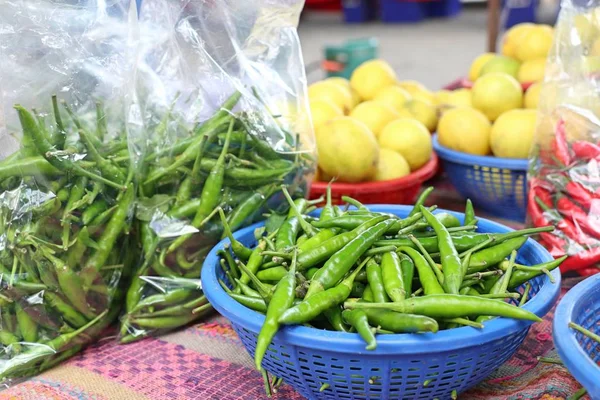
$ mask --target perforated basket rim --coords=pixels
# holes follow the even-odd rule
[[[495,318],[487,323],[483,330],[470,327],[464,327],[432,333],[414,334],[392,334],[379,336],[377,349],[372,351],[365,350],[363,341],[358,334],[322,330],[300,326],[285,326],[275,336],[274,341],[290,345],[322,351],[355,354],[360,355],[427,354],[476,346],[510,335],[528,328],[533,322],[501,318]],[[202,285],[205,295],[216,310],[233,323],[255,333],[259,332],[264,320],[264,316],[240,304],[229,296],[219,284],[216,272],[218,261],[217,253],[230,240],[224,239],[213,248],[205,260],[201,275]],[[552,273],[555,283],[551,283],[548,276],[542,277],[542,285],[539,291],[523,308],[541,317],[551,309],[559,295],[561,278],[560,271],[556,268]],[[397,205],[368,205],[369,209],[376,212],[386,212],[406,217],[413,206]],[[550,261],[554,259],[544,247],[530,239],[523,245],[540,256],[540,262]],[[481,217],[479,224],[483,231],[505,233],[513,229]],[[264,221],[240,230],[233,235],[236,239],[253,234],[254,229],[264,225]],[[464,220],[464,214],[451,211],[439,209],[435,212],[446,212],[455,216],[460,220]],[[315,210],[317,215],[321,210]]]
[[[582,303],[591,301],[591,293],[600,290],[600,274],[596,274],[584,280],[569,290],[559,303],[556,310],[553,322],[553,335],[556,348],[561,359],[569,371],[588,391],[591,397],[596,399],[600,399],[600,368],[585,351],[576,339],[576,331],[569,327],[568,323],[574,320],[576,310]],[[600,302],[600,297],[596,297],[595,301]]]
[[[450,149],[440,144],[438,139],[438,135],[436,133],[433,138],[433,148],[441,160],[472,166],[476,165],[480,166],[512,170],[526,172],[528,168],[528,159],[518,159],[504,158],[492,156],[483,156],[468,154]]]

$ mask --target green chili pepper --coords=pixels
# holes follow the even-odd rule
[[[234,238],[233,234],[228,224],[223,210],[220,208],[218,210],[225,234],[229,238],[230,242],[231,248],[236,256],[242,260],[248,260],[254,251],[246,247]]]
[[[418,276],[425,294],[425,295],[442,294],[445,292],[428,262],[425,259],[418,251],[408,247],[400,247],[398,250],[408,255],[412,260],[417,270]]]
[[[400,313],[393,311],[381,309],[368,309],[361,309],[366,315],[370,324],[373,326],[378,327],[396,333],[432,332],[437,332],[439,328],[437,321],[426,316]]]
[[[462,265],[456,249],[452,241],[452,239],[445,226],[439,221],[424,207],[421,207],[422,214],[437,234],[441,261],[443,268],[444,281],[443,284],[444,289],[447,293],[454,294],[458,294],[462,281]]]
[[[266,202],[278,189],[276,185],[271,184],[262,187],[252,194],[232,211],[229,216],[228,221],[230,228],[235,231],[258,210],[263,206]]]
[[[137,305],[128,312],[130,314],[134,313],[146,307],[165,306],[175,304],[183,301],[189,298],[195,292],[187,288],[179,288],[167,292],[153,295],[147,297],[138,302]]]
[[[414,215],[420,212],[420,207],[424,205],[427,198],[431,193],[434,189],[434,187],[429,187],[423,191],[418,198],[413,208],[409,214],[409,217]]]
[[[367,263],[365,269],[366,269],[369,286],[373,294],[374,302],[385,302],[390,301],[387,294],[384,285],[388,282],[384,281],[382,269],[383,269],[383,256],[382,258],[382,266],[380,267],[375,260],[371,258]],[[391,253],[384,253],[384,257],[385,256]]]
[[[337,305],[324,311],[323,313],[332,327],[337,331],[348,332],[348,330],[344,324],[344,321],[342,317],[342,309]]]
[[[258,370],[262,370],[262,361],[267,349],[278,330],[281,316],[292,306],[295,296],[296,269],[297,257],[295,252],[290,269],[287,275],[276,286],[275,291],[267,309],[265,320],[258,335],[255,353],[255,365]]]
[[[338,305],[347,299],[351,292],[353,283],[356,276],[364,266],[368,259],[360,264],[352,273],[337,286],[316,293],[311,296],[307,295],[302,302],[287,310],[279,317],[279,322],[283,324],[301,324],[310,321],[329,308]]]
[[[485,249],[475,252],[471,256],[467,272],[468,274],[484,270],[500,262],[510,255],[512,251],[521,247],[527,240],[527,236],[522,236],[507,240],[501,243]]]
[[[477,219],[475,216],[473,205],[470,199],[467,199],[466,202],[465,212],[464,225],[476,225],[477,223]]]
[[[368,284],[365,288],[365,289],[363,292],[362,299],[365,301],[369,302],[373,302],[373,295],[371,289],[369,285]]]
[[[333,287],[350,269],[358,259],[380,236],[384,234],[393,221],[389,220],[385,220],[370,228],[361,233],[333,255],[313,277],[306,296],[308,298],[314,294]]]
[[[259,297],[252,297],[234,293],[230,293],[230,296],[241,304],[251,309],[262,313],[266,313],[267,309],[267,305],[263,299]]]
[[[298,268],[302,270],[307,269],[326,260],[350,242],[361,235],[370,228],[383,221],[388,220],[388,216],[382,216],[373,218],[351,231],[342,233],[322,242],[320,245],[302,252],[298,256]]]
[[[412,291],[412,285],[415,267],[412,259],[404,254],[399,254],[397,253],[400,258],[401,263],[402,279],[404,284],[405,298],[409,298]]]
[[[72,326],[72,327],[77,328],[84,326],[88,321],[84,316],[74,309],[65,301],[57,294],[49,291],[44,291],[44,300],[46,300],[50,306],[59,312],[64,320]]]
[[[485,314],[533,321],[538,323],[542,319],[528,311],[499,300],[490,299],[472,296],[466,296],[450,294],[437,294],[421,297],[413,297],[402,302],[384,303],[359,303],[345,302],[344,308],[362,308],[385,309],[403,313],[422,315],[428,316],[434,318],[454,318]]]
[[[275,281],[277,282],[287,275],[288,270],[284,266],[271,267],[273,268],[265,269],[261,270],[256,273],[256,277],[262,281]]]
[[[35,343],[38,339],[38,325],[23,309],[19,304],[15,304],[16,317],[19,328],[21,335],[26,342]]]
[[[377,345],[375,336],[372,329],[369,324],[366,313],[361,310],[344,310],[342,314],[344,321],[353,327],[357,332],[365,341],[367,343],[366,350],[375,350]]]
[[[389,252],[382,255],[381,266],[381,273],[383,285],[387,294],[392,301],[400,301],[406,299],[406,289],[400,256],[394,252]],[[378,300],[374,292],[374,302],[385,302],[388,300]],[[370,287],[372,287],[371,281],[369,280]],[[368,272],[369,265],[367,265],[367,270]]]

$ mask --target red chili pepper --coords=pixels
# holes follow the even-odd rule
[[[587,190],[584,186],[577,182],[569,181],[565,186],[564,190],[568,195],[584,207],[584,208],[589,209],[591,206],[592,200],[594,200],[594,195]]]
[[[600,240],[600,224],[596,216],[590,215],[583,209],[574,203],[566,197],[560,196],[556,205],[559,212],[565,216],[570,218],[585,231]]]
[[[564,120],[560,119],[557,124],[555,134],[555,139],[553,143],[554,150],[554,154],[559,161],[565,166],[570,165],[571,161],[571,157],[568,146],[566,138],[565,125]]]
[[[588,160],[595,159],[600,160],[600,146],[586,141],[576,141],[571,144],[575,158],[579,160]]]
[[[581,253],[569,257],[562,263],[560,268],[564,271],[571,270],[580,270],[600,262],[600,245],[599,247],[595,247]]]
[[[596,243],[597,241],[589,237],[571,221],[562,217],[557,210],[550,208],[552,203],[551,198],[548,202],[549,196],[548,192],[548,197],[545,202],[539,197],[536,196],[534,199],[544,212],[544,218],[550,217],[552,223],[556,228],[564,233],[568,237],[580,244],[589,244]],[[541,191],[539,194],[545,197],[545,193]]]

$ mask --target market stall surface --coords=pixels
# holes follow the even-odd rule
[[[253,400],[266,399],[261,376],[253,367],[253,362],[227,320],[215,314],[203,322],[157,339],[152,338],[128,345],[118,345],[109,331],[105,338],[60,366],[1,392],[0,399],[22,399],[26,400],[53,399],[103,400],[182,399],[225,400]],[[511,359],[475,388],[460,395],[459,399],[537,399],[552,400],[565,399],[581,388],[562,365],[539,362],[537,357],[558,358],[551,337],[553,310],[539,323],[533,325],[523,344]],[[460,211],[464,203],[445,181],[436,182],[436,190],[428,201],[444,208]],[[304,398],[285,385],[273,396],[274,400],[295,400]],[[567,278],[564,282],[563,293],[579,281]],[[499,221],[517,229],[520,225],[506,221]]]

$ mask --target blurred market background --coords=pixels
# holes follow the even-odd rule
[[[310,83],[326,77],[320,62],[325,56],[326,47],[343,47],[347,41],[374,38],[377,44],[377,55],[387,61],[403,79],[414,79],[435,90],[464,75],[474,58],[489,49],[489,36],[496,20],[498,39],[506,29],[519,23],[528,22],[551,24],[555,22],[559,7],[558,0],[510,0],[506,1],[454,0],[415,1],[393,0],[307,0],[299,26],[299,33]]]

